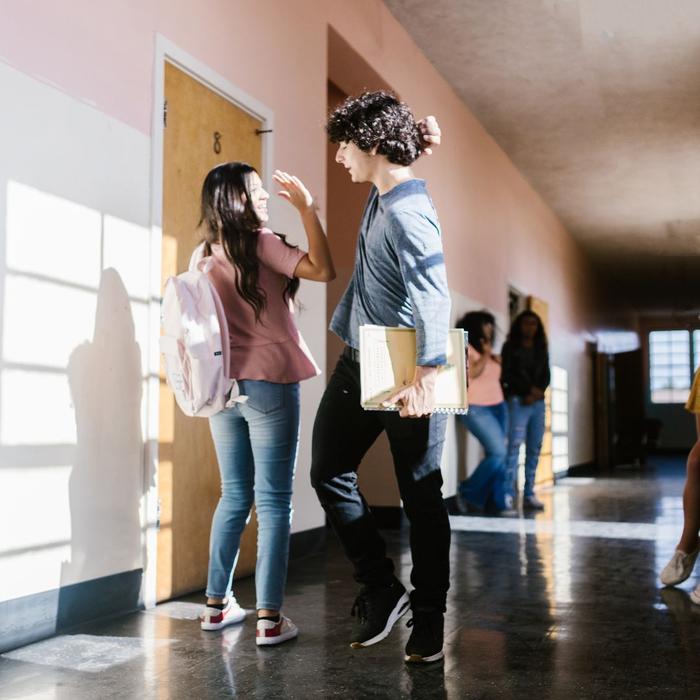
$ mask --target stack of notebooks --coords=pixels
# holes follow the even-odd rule
[[[416,349],[416,329],[364,325],[360,327],[361,402],[364,409],[382,411],[400,411],[401,405],[382,407],[382,402],[413,379],[415,369]],[[436,384],[436,413],[468,414],[468,398],[467,394],[468,374],[465,333],[462,329],[450,329],[448,338],[447,363],[439,368]]]

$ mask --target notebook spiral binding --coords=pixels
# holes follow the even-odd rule
[[[469,410],[468,408],[438,408],[433,411],[433,414],[443,414],[466,415],[468,414]],[[402,409],[399,407],[373,407],[363,406],[364,410],[368,411],[387,412],[397,412]]]

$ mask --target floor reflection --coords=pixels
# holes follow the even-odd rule
[[[411,698],[416,700],[511,699],[533,696],[539,699],[700,698],[700,609],[687,596],[699,579],[697,574],[677,589],[661,588],[657,576],[674,549],[682,520],[683,459],[642,474],[615,474],[605,479],[566,479],[540,494],[547,511],[513,520],[490,518],[453,518],[452,581],[446,619],[445,661],[433,666],[410,668],[403,663],[403,650],[410,631],[404,626],[410,615],[398,623],[387,640],[369,649],[351,650],[347,639],[353,622],[349,614],[356,592],[350,567],[331,533],[326,555],[291,564],[285,611],[301,629],[298,640],[277,647],[259,648],[255,646],[254,580],[242,581],[236,596],[251,611],[246,620],[219,633],[204,633],[197,623],[202,597],[199,593],[160,606],[154,610],[83,626],[80,631],[0,656],[0,698],[151,700],[210,700],[234,697],[291,700],[313,698]],[[408,584],[411,563],[407,530],[386,532],[387,545],[400,577]]]

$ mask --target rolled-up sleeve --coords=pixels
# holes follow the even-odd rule
[[[445,365],[451,303],[447,281],[440,230],[429,218],[417,212],[409,211],[396,214],[390,221],[391,239],[411,305],[415,323],[417,347],[416,354],[416,364],[420,366]]]

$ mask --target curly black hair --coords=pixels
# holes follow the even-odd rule
[[[387,158],[391,163],[407,166],[411,164],[422,154],[423,148],[420,130],[409,107],[394,96],[384,91],[365,93],[355,98],[347,98],[344,103],[330,114],[325,127],[332,143],[352,142],[361,150],[368,153],[377,146],[377,153]]]
[[[483,353],[483,344],[486,339],[483,328],[484,325],[489,324],[495,327],[491,341],[492,345],[496,335],[494,315],[482,308],[482,310],[469,312],[463,315],[456,323],[456,327],[468,331],[468,343],[479,353]]]
[[[507,339],[510,343],[518,347],[522,344],[522,323],[524,319],[529,318],[535,319],[538,325],[536,333],[533,340],[536,347],[548,348],[548,341],[542,320],[535,312],[529,310],[525,310],[518,315],[512,322]]]

